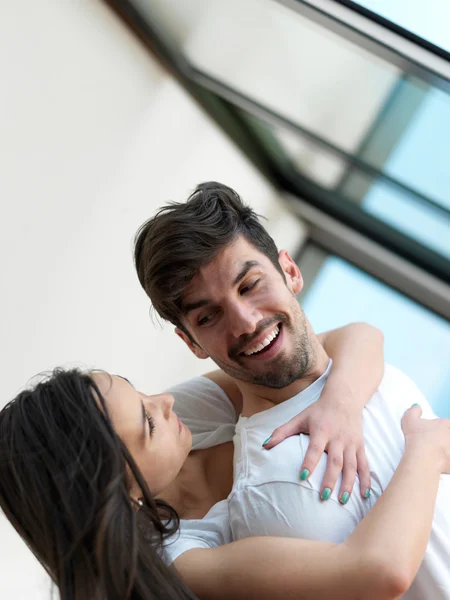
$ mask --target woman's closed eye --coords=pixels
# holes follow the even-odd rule
[[[146,410],[145,413],[149,426],[150,435],[151,437],[153,433],[155,428],[155,423],[153,418]]]

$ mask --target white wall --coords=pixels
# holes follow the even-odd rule
[[[148,316],[148,302],[139,285],[132,264],[132,239],[137,227],[168,199],[183,200],[201,180],[216,179],[235,187],[258,211],[267,214],[276,237],[291,249],[302,239],[303,227],[289,219],[272,189],[170,79],[154,64],[146,52],[106,7],[97,1],[64,0],[17,1],[0,5],[0,70],[2,74],[0,100],[0,196],[1,200],[0,247],[1,296],[0,301],[1,405],[14,396],[33,374],[61,364],[82,364],[121,373],[149,393],[211,367],[193,357],[168,327],[156,328]],[[49,598],[49,582],[40,567],[4,518],[0,516],[0,599],[9,600]]]

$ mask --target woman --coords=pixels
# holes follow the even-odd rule
[[[0,412],[0,504],[4,512],[55,581],[64,600],[179,598],[194,597],[162,562],[158,554],[164,540],[176,531],[179,519],[200,518],[230,493],[232,474],[227,468],[232,447],[230,443],[191,453],[191,434],[172,411],[173,399],[170,395],[150,397],[136,391],[126,379],[100,372],[58,371],[31,390],[23,392]],[[448,421],[420,421],[417,406],[406,413],[402,425],[406,441],[405,455],[386,493],[346,542],[338,545],[289,539],[251,538],[216,548],[183,553],[175,564],[185,582],[202,598],[253,598],[296,597],[311,598],[397,598],[408,588],[418,568],[427,543],[440,473],[450,472],[450,426]],[[404,490],[413,487],[420,474],[421,485],[405,505]]]
[[[155,549],[162,540],[176,529],[177,520],[174,511],[162,501],[154,501],[130,452],[115,433],[108,415],[109,411],[97,386],[96,377],[76,371],[55,371],[50,379],[39,384],[32,390],[22,392],[0,412],[0,507],[57,585],[63,600],[145,598],[195,598],[192,594],[159,559]],[[138,482],[147,501],[145,511],[137,512],[128,492],[131,481]],[[161,519],[160,512],[168,517],[175,517],[172,523],[166,526]],[[148,544],[147,531],[156,542]]]

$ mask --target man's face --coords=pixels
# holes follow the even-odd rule
[[[280,251],[279,260],[285,279],[268,258],[256,249],[240,235],[233,243],[225,248],[207,265],[199,270],[184,293],[182,322],[196,343],[192,342],[186,334],[177,329],[178,334],[199,358],[211,357],[218,366],[231,377],[250,383],[278,389],[285,387],[306,374],[312,359],[305,317],[295,297],[302,287],[303,283],[300,271],[286,251]]]

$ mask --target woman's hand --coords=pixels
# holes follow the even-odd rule
[[[301,479],[306,479],[314,470],[323,452],[329,453],[327,467],[321,488],[321,498],[328,499],[342,471],[342,482],[338,497],[343,505],[347,502],[352,492],[357,472],[360,480],[360,492],[363,498],[369,498],[371,485],[369,468],[366,457],[362,429],[362,409],[378,388],[384,374],[383,333],[376,328],[364,323],[353,323],[344,327],[317,335],[318,339],[333,362],[333,366],[322,393],[318,401],[287,423],[275,430],[264,448],[270,449],[288,437],[300,433],[310,434],[310,443],[299,475]]]
[[[370,471],[367,462],[362,429],[362,410],[380,385],[384,373],[383,334],[377,328],[365,323],[352,323],[343,327],[317,335],[327,354],[333,359],[333,367],[320,397],[314,404],[274,431],[264,448],[269,450],[291,435],[307,432],[311,439],[299,475],[300,479],[307,479],[316,467],[324,451],[328,453],[327,468],[322,483],[320,497],[325,500],[330,497],[341,471],[342,479],[339,500],[345,505],[350,497],[357,472],[359,477],[361,496],[368,499],[370,492]]]
[[[422,410],[419,405],[413,405],[403,416],[401,425],[405,438],[405,443],[407,447],[412,445],[435,450],[437,463],[442,473],[450,474],[450,419],[421,419]]]
[[[342,478],[339,494],[340,502],[345,504],[351,495],[356,475],[358,473],[362,498],[367,498],[370,493],[370,472],[366,457],[362,426],[361,410],[349,396],[337,398],[325,388],[321,396],[317,401],[287,423],[274,430],[269,442],[263,446],[266,450],[275,446],[288,437],[301,433],[308,434],[311,439],[300,470],[299,477],[305,480],[313,472],[324,451],[328,454],[327,468],[321,485],[321,498],[326,499],[331,493],[341,472]],[[328,489],[329,494],[323,492]]]
[[[310,435],[310,443],[299,474],[300,479],[307,479],[314,470],[324,451],[328,453],[327,469],[321,487],[321,497],[325,499],[329,497],[342,471],[342,478],[338,499],[345,505],[352,492],[356,474],[360,480],[360,491],[363,498],[367,498],[371,492],[370,472],[366,457],[362,429],[362,409],[376,391],[384,375],[383,335],[381,331],[366,323],[354,323],[318,335],[317,338],[333,361],[333,367],[318,401],[282,426],[275,429],[263,448],[269,450],[288,437],[302,433]],[[224,390],[233,404],[238,415],[242,412],[242,395],[234,380],[220,371],[216,371],[206,375]]]

